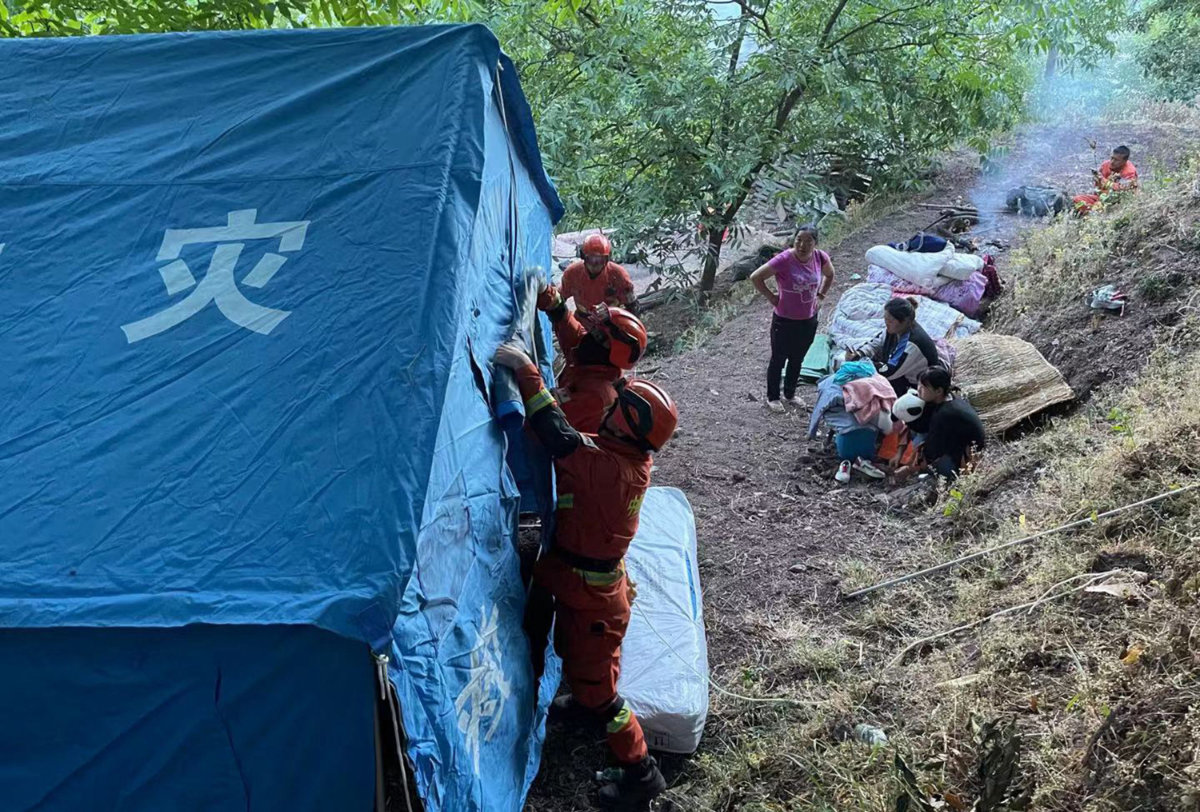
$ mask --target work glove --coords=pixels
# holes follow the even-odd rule
[[[589,311],[577,311],[577,316],[583,326],[594,338],[603,340],[606,332],[604,326],[608,321],[610,316],[608,306],[602,303],[595,306]]]
[[[626,573],[628,596],[629,603],[632,605],[637,595],[637,585],[630,576]]]
[[[537,301],[537,307],[540,311],[547,312],[555,309],[563,304],[563,298],[560,291],[556,286],[548,284],[544,284],[539,290]]]
[[[516,340],[511,340],[499,346],[493,359],[496,364],[506,367],[515,371],[533,365],[532,360]]]

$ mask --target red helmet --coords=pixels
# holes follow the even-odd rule
[[[606,336],[609,344],[609,361],[612,365],[624,370],[632,369],[645,351],[647,344],[647,332],[641,321],[631,313],[623,308],[608,307],[608,320],[599,326]]]
[[[611,257],[612,249],[610,241],[602,234],[599,233],[590,235],[583,241],[581,249],[581,255],[585,257],[590,256],[600,256],[606,258]]]
[[[671,397],[658,385],[643,379],[632,379],[617,385],[618,395],[611,416],[615,425],[621,432],[637,439],[645,450],[657,451],[667,443],[675,431],[678,420],[678,411]]]

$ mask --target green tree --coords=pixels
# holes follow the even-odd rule
[[[43,0],[0,0],[0,36],[63,36],[93,34],[132,34],[203,30],[231,30],[285,27],[384,25],[422,20],[435,16],[446,19],[466,19],[472,11],[466,0],[294,0]]]
[[[915,173],[914,159],[967,136],[1014,122],[1031,77],[1029,55],[1056,47],[1059,60],[1088,61],[1109,48],[1107,34],[1125,7],[1124,0],[839,0],[817,4],[808,0],[624,0],[588,3],[575,14],[520,1],[498,7],[491,18],[516,56],[535,110],[549,164],[579,222],[608,222],[628,235],[695,234],[699,222],[703,263],[700,290],[711,290],[727,230],[734,226],[755,185],[801,169],[811,175],[835,170],[903,182]],[[791,183],[794,198],[819,191],[816,183]],[[787,205],[802,208],[803,200],[789,199]]]
[[[1086,62],[1106,50],[1127,0],[583,0],[293,0],[6,0],[0,7],[0,34],[15,36],[133,33],[211,29],[353,25],[474,19],[489,23],[516,60],[539,125],[543,149],[574,221],[615,224],[634,243],[679,244],[681,237],[703,256],[700,290],[711,290],[727,231],[737,232],[739,215],[755,187],[782,180],[778,204],[798,213],[826,192],[830,175],[902,185],[913,183],[919,158],[961,139],[1013,123],[1031,78],[1029,54],[1055,49],[1058,61]]]
[[[1138,59],[1156,94],[1167,99],[1190,102],[1200,97],[1200,22],[1200,6],[1193,0],[1158,0],[1147,5],[1142,11],[1140,21],[1142,36],[1137,52]]]

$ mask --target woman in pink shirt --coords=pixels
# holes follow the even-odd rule
[[[833,281],[834,271],[829,255],[816,248],[818,233],[815,225],[804,225],[797,230],[792,248],[782,252],[752,273],[750,279],[759,292],[773,304],[774,310],[771,327],[771,356],[767,373],[767,407],[774,412],[783,412],[783,406],[780,401],[780,377],[783,373],[783,398],[794,407],[803,405],[795,393],[804,358],[814,339],[817,328],[819,303],[825,296]],[[769,277],[775,277],[778,293],[772,292],[765,283]]]

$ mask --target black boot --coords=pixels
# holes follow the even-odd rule
[[[603,732],[605,725],[603,718],[592,710],[587,708],[580,703],[570,694],[563,694],[553,700],[548,710],[549,720],[554,723],[576,726],[590,733]]]
[[[650,802],[667,788],[666,782],[654,758],[648,756],[637,764],[625,766],[621,771],[619,778],[602,786],[598,793],[601,806],[606,809],[624,812],[639,812],[648,809]]]

